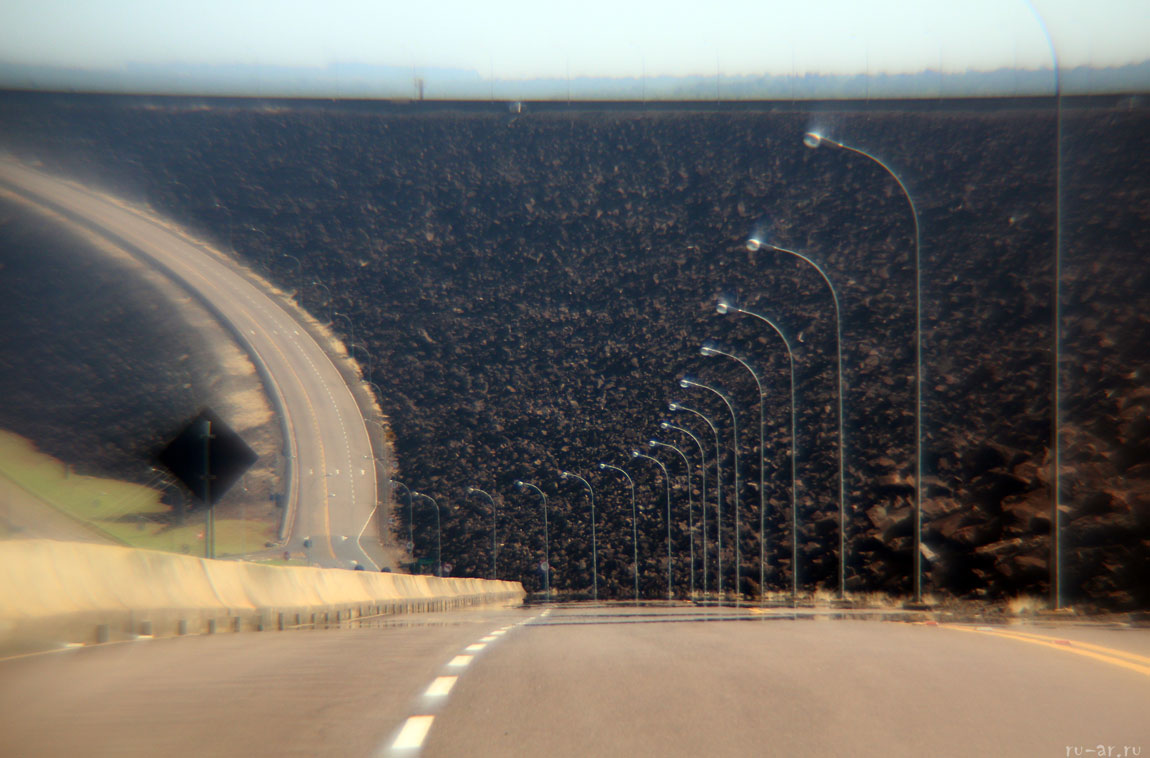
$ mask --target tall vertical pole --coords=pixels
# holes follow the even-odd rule
[[[691,481],[691,465],[684,452],[675,446],[652,439],[648,443],[650,447],[665,447],[675,451],[683,459],[687,481],[688,507],[688,525],[690,540],[690,585],[689,597],[693,599],[695,595],[695,566],[694,545],[693,500]],[[668,537],[671,532],[668,528]]]
[[[706,467],[704,447],[699,439],[690,431],[681,427],[673,425],[667,422],[662,422],[659,426],[663,429],[672,429],[682,432],[692,439],[699,449],[701,462],[701,499],[702,561],[702,590],[704,599],[708,594],[707,573],[706,508]]]
[[[1060,422],[1061,298],[1060,294],[1062,245],[1061,225],[1062,207],[1062,177],[1063,173],[1062,150],[1063,119],[1060,68],[1057,51],[1044,19],[1030,0],[1025,1],[1039,22],[1049,48],[1053,66],[1056,113],[1056,128],[1055,159],[1056,163],[1054,269],[1052,322],[1053,351],[1052,372],[1052,446],[1051,480],[1052,486],[1051,509],[1050,571],[1050,602],[1053,610],[1060,610],[1062,606],[1061,556],[1060,537],[1061,528],[1060,499],[1061,488],[1060,475]]]
[[[816,132],[807,132],[803,138],[803,144],[812,149],[825,144],[865,157],[880,166],[896,183],[902,192],[910,208],[914,227],[914,265],[915,347],[915,497],[913,515],[913,595],[915,605],[922,603],[922,520],[923,466],[922,402],[923,372],[921,279],[921,232],[916,203],[903,181],[892,168],[876,156],[864,150],[824,136]]]
[[[210,467],[211,442],[213,438],[210,419],[203,419],[203,493],[206,513],[205,518],[205,557],[211,559],[215,557],[214,533],[214,518],[210,484],[212,477]]]

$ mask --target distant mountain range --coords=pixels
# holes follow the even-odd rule
[[[192,95],[453,100],[648,101],[674,100],[697,101],[951,98],[1050,95],[1055,81],[1050,69],[1029,70],[1011,69],[949,73],[929,70],[913,74],[787,75],[604,77],[505,79],[484,77],[474,70],[337,63],[322,68],[240,64],[129,64],[121,68],[91,69],[0,63],[0,88],[19,90]],[[1150,60],[1138,64],[1106,68],[1078,67],[1061,71],[1063,94],[1130,94],[1150,92]]]

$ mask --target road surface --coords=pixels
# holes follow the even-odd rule
[[[1009,630],[804,617],[691,608],[573,605],[567,607],[478,610],[392,619],[393,626],[323,631],[305,630],[143,641],[0,661],[0,732],[8,754],[26,756],[399,756],[745,756],[1097,756],[1097,745],[1114,747],[1113,755],[1150,755],[1150,630],[1020,627]]]
[[[160,268],[200,298],[229,326],[263,372],[265,384],[275,406],[284,414],[289,468],[289,507],[294,516],[289,547],[302,552],[304,538],[311,537],[310,557],[314,565],[349,568],[356,562],[375,569],[384,560],[378,542],[367,528],[377,503],[375,463],[367,427],[350,389],[324,350],[289,313],[227,261],[202,249],[162,224],[110,198],[57,178],[49,177],[8,159],[0,159],[0,180],[15,191],[55,209],[121,244],[131,253]]]

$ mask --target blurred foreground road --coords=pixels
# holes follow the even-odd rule
[[[365,421],[347,384],[324,350],[289,313],[227,261],[188,241],[170,228],[109,198],[68,182],[36,172],[11,160],[0,159],[0,181],[24,196],[47,205],[118,243],[131,253],[161,269],[208,304],[228,326],[256,363],[265,367],[265,387],[286,418],[286,454],[292,459],[288,489],[295,516],[289,545],[301,552],[303,537],[312,537],[311,562],[324,566],[350,568],[355,561],[370,568],[386,562],[374,529],[367,527],[376,505],[376,481],[373,452]]]
[[[255,633],[134,642],[0,662],[0,753],[23,756],[392,756],[691,756],[712,755],[849,756],[1097,756],[1098,745],[1114,747],[1113,755],[1150,755],[1150,630],[1028,626],[1008,629],[1058,639],[1057,644],[1032,643],[974,627],[954,627],[691,608],[571,605],[566,607],[466,611],[392,619],[388,627]]]

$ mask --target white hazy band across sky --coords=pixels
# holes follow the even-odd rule
[[[835,0],[780,2],[769,0],[588,0],[550,3],[537,0],[430,0],[400,3],[375,0],[0,0],[0,64],[110,70],[168,65],[318,68],[350,64],[467,72],[484,81],[546,79],[843,75],[1050,69],[1051,55],[1040,17],[1049,29],[1063,70],[1087,65],[1098,69],[1141,63],[1150,58],[1150,0],[1032,0],[880,0]]]

